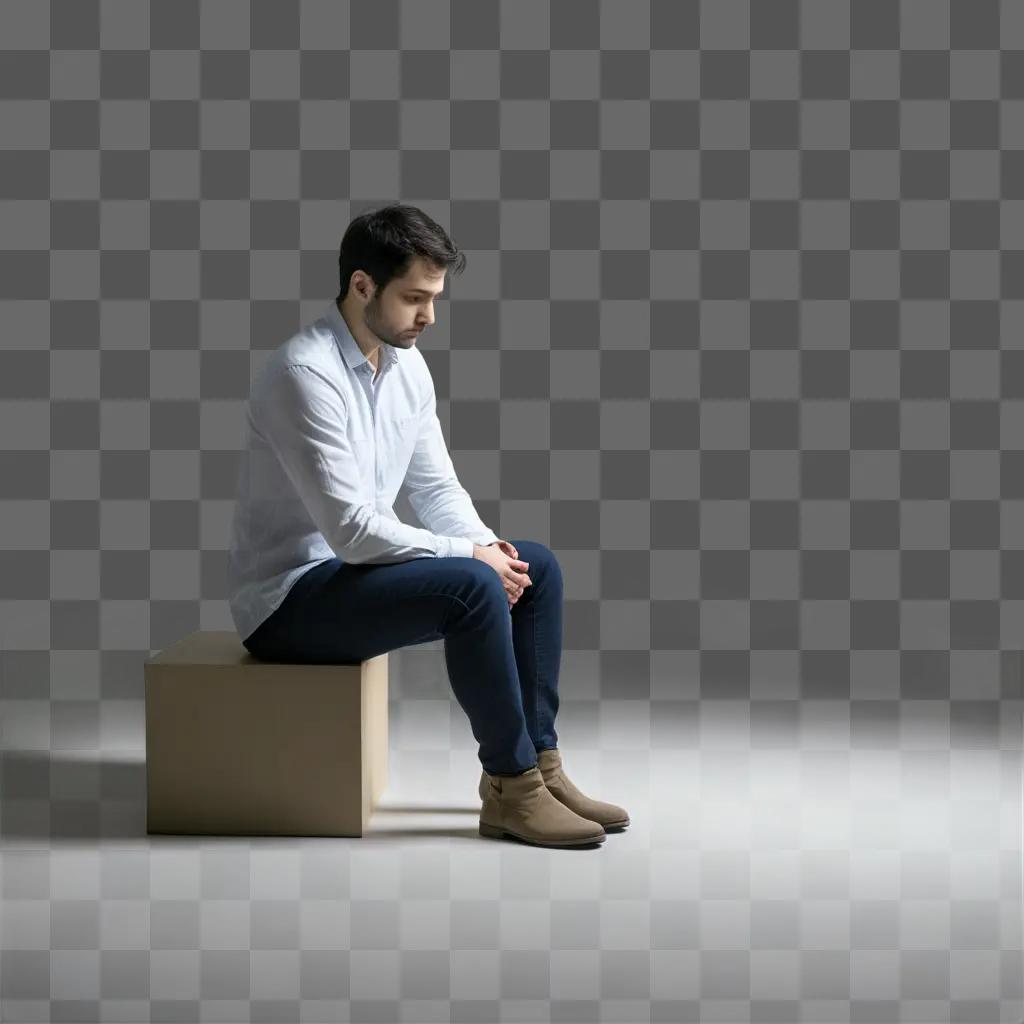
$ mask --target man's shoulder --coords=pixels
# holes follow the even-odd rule
[[[326,321],[322,317],[304,326],[279,346],[275,351],[283,367],[294,365],[307,365],[336,376],[341,375],[341,355],[334,335]]]
[[[320,320],[305,326],[271,351],[265,360],[259,375],[264,380],[278,379],[281,375],[288,374],[301,368],[339,387],[343,387],[348,380],[341,362],[341,355],[328,328]]]

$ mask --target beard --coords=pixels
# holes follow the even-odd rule
[[[373,334],[384,344],[403,349],[410,348],[415,341],[416,335],[404,334],[402,330],[393,328],[382,316],[378,298],[376,295],[366,306],[364,312],[364,323]]]

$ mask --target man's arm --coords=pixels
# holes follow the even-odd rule
[[[425,401],[420,414],[419,434],[403,483],[407,490],[410,503],[420,519],[429,530],[448,536],[465,537],[482,546],[493,544],[500,538],[481,521],[469,494],[458,480],[436,412],[436,399],[432,381],[427,373],[429,384]]]
[[[259,425],[317,527],[338,557],[348,563],[397,562],[419,557],[473,556],[472,542],[461,534],[443,535],[398,521],[379,513],[375,501],[366,501],[359,486],[360,470],[346,435],[347,409],[342,394],[312,366],[296,365],[287,367],[272,380],[261,407]]]

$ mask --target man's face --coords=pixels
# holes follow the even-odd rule
[[[422,329],[434,322],[433,301],[443,291],[445,272],[420,259],[415,259],[404,276],[393,278],[382,291],[378,289],[364,308],[364,320],[368,328],[385,344],[404,349],[411,348]]]

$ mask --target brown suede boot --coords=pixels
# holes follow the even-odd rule
[[[604,843],[606,836],[601,826],[577,814],[556,799],[547,789],[538,766],[534,766],[523,774],[513,776],[491,775],[484,771],[480,787],[482,802],[479,829],[481,835],[493,838],[513,837],[540,846],[565,847]]]
[[[616,828],[628,826],[631,820],[625,809],[615,804],[593,799],[582,793],[567,776],[562,765],[560,751],[556,748],[538,751],[538,763],[546,788],[561,802],[580,816],[598,823],[605,828]]]

